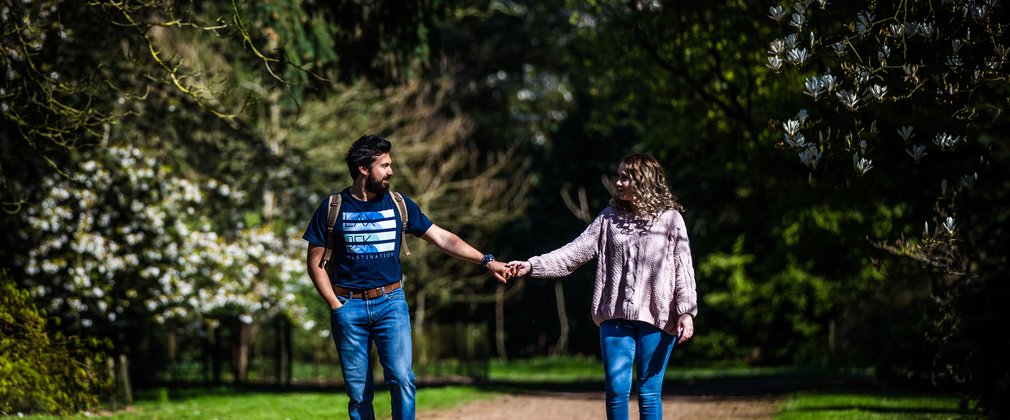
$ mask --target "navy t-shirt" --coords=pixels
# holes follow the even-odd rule
[[[385,194],[370,201],[361,201],[351,196],[349,188],[340,192],[343,200],[333,230],[333,248],[329,272],[330,279],[333,284],[352,290],[370,289],[390,284],[401,279],[402,271],[400,262],[401,230],[402,219],[390,194]],[[323,199],[309,223],[303,238],[311,244],[326,247],[326,226],[329,201],[328,197]],[[421,237],[433,224],[412,200],[403,195],[408,218],[406,232]]]

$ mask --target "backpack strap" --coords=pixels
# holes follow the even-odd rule
[[[327,217],[327,241],[325,251],[322,259],[319,265],[320,268],[327,269],[332,256],[333,242],[333,236],[332,234],[342,201],[342,196],[338,193],[330,196]]]
[[[401,218],[401,248],[406,256],[412,255],[406,241],[406,234],[405,230],[409,219],[404,199],[400,193],[394,191],[390,191],[390,195],[395,203]]]

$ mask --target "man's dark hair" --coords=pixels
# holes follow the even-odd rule
[[[351,146],[346,155],[345,160],[352,180],[357,178],[358,170],[359,166],[370,166],[378,156],[390,152],[391,148],[391,143],[383,137],[376,135],[364,135],[355,141]]]

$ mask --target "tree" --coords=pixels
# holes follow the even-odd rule
[[[995,415],[1006,412],[1009,366],[998,350],[1010,343],[1010,334],[985,329],[993,319],[1005,319],[1002,309],[1010,300],[1006,286],[1005,221],[1010,213],[1005,185],[1009,180],[1001,168],[1007,163],[1006,96],[1010,89],[1005,11],[997,1],[968,1],[832,4],[822,1],[804,1],[770,7],[769,17],[787,29],[786,36],[772,40],[767,49],[767,65],[794,83],[793,92],[808,95],[809,101],[795,117],[782,118],[782,148],[798,153],[814,184],[840,188],[843,194],[868,191],[877,196],[899,197],[909,204],[907,214],[898,219],[903,227],[898,235],[873,237],[875,246],[922,265],[917,277],[936,302],[931,327],[922,332],[929,337],[933,355],[932,366],[919,366],[916,372],[935,381],[952,381],[964,384]]]

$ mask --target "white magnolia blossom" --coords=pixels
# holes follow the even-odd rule
[[[836,78],[829,73],[821,76],[820,80],[821,84],[827,92],[833,92],[836,86]]]
[[[933,142],[941,149],[947,151],[953,150],[962,139],[962,136],[952,136],[946,133],[939,133],[934,137]]]
[[[917,165],[921,160],[927,154],[925,145],[913,145],[910,149],[906,149],[907,154],[912,157]]]
[[[850,110],[855,110],[859,103],[859,96],[855,93],[851,92],[847,90],[840,90],[842,91],[836,92],[836,96],[840,102],[846,106]]]
[[[774,71],[779,71],[784,63],[779,57],[775,56],[768,56],[768,63],[769,64],[765,65]]]
[[[794,48],[789,50],[786,57],[789,62],[793,64],[798,66],[802,65],[807,61],[809,57],[808,50],[804,48]]]
[[[800,121],[791,119],[783,123],[783,128],[786,132],[787,135],[791,136],[795,136],[798,132],[800,128]]]
[[[873,167],[872,160],[866,159],[862,157],[856,152],[853,156],[853,166],[856,173],[861,176],[866,174]]]
[[[781,23],[782,19],[784,19],[787,13],[783,7],[777,5],[770,7],[769,12],[769,17],[777,22]]]
[[[802,163],[811,169],[816,169],[819,162],[821,158],[821,153],[815,144],[811,143],[811,144],[803,148],[799,153],[799,158]]]
[[[793,13],[790,20],[789,25],[794,27],[798,30],[802,28],[806,21],[805,16],[799,13]]]
[[[955,221],[953,217],[951,217],[947,216],[944,223],[942,226],[947,231],[949,235],[953,235],[955,230]]]
[[[812,76],[807,78],[804,84],[804,94],[812,97],[816,101],[825,91],[825,87],[820,77]]]
[[[882,101],[887,92],[887,87],[875,84],[868,89],[868,90],[871,95],[878,101]]]
[[[897,130],[897,132],[902,139],[906,142],[909,142],[915,135],[913,127],[909,126],[905,126]]]

